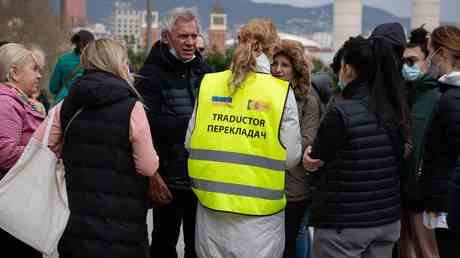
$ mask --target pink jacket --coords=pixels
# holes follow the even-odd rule
[[[33,110],[31,106],[19,97],[16,91],[5,85],[0,83],[0,178],[13,166],[20,157],[24,149],[32,135],[44,119],[44,116],[38,112]]]

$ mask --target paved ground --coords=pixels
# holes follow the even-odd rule
[[[184,254],[183,251],[184,247],[183,240],[182,227],[181,230],[178,242],[176,249],[177,249],[178,257],[179,258],[183,258]],[[149,241],[151,241],[151,232],[153,228],[152,221],[152,210],[150,209],[148,213],[147,220],[149,236]]]

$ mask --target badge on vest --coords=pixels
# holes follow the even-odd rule
[[[247,110],[262,111],[266,111],[270,109],[270,103],[262,101],[254,100],[248,100]]]
[[[232,104],[232,97],[218,96],[212,96],[212,103],[216,105],[228,105]]]

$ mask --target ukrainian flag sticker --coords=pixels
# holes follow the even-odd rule
[[[218,96],[212,96],[212,103],[216,105],[230,105],[232,102],[232,97]]]

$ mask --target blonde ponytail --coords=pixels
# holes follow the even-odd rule
[[[279,38],[275,26],[270,20],[260,19],[253,19],[240,30],[238,37],[238,44],[231,62],[230,69],[233,72],[229,82],[229,88],[231,93],[235,92],[245,80],[247,75],[252,72],[256,72],[256,59],[257,55],[263,52],[271,58],[273,53],[273,50],[279,41]]]
[[[253,46],[249,43],[242,43],[236,48],[232,62],[230,66],[232,73],[231,79],[229,87],[232,94],[244,80],[247,74],[256,70],[256,59],[255,54],[253,50]]]

